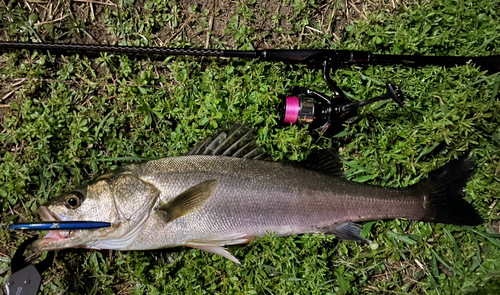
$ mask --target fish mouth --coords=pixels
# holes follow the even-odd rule
[[[50,230],[45,236],[38,240],[34,242],[31,246],[33,249],[42,251],[47,250],[54,250],[59,249],[65,247],[57,247],[57,246],[74,237],[78,233],[75,231],[66,231]],[[45,206],[41,206],[36,211],[40,216],[43,221],[70,221],[66,218],[63,218],[59,215],[52,212]]]
[[[40,206],[36,211],[36,213],[38,213],[43,221],[62,221],[62,218],[56,214],[52,212],[45,206]]]

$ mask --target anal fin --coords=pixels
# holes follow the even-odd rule
[[[363,227],[362,225],[350,222],[346,222],[348,223],[345,223],[333,226],[327,233],[335,235],[336,237],[340,239],[366,243],[370,244],[373,243],[369,240],[361,236],[361,232]]]

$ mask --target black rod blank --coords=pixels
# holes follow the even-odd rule
[[[450,56],[393,55],[375,54],[365,51],[342,50],[300,49],[295,50],[291,49],[285,50],[274,49],[249,51],[234,50],[193,49],[171,48],[104,45],[66,44],[35,43],[23,42],[12,42],[0,41],[0,51],[16,49],[41,50],[46,50],[69,53],[78,52],[85,54],[102,52],[132,54],[139,54],[165,56],[175,56],[179,55],[190,56],[196,56],[242,58],[259,58],[263,60],[306,64],[323,68],[326,62],[333,68],[349,64],[401,64],[409,66],[423,66],[428,65],[447,66],[464,65],[470,62],[487,70],[494,72],[500,72],[500,55],[478,57]]]

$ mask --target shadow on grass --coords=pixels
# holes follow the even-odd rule
[[[477,291],[469,293],[470,294],[481,295],[485,295],[500,294],[500,278],[499,276],[489,279],[483,286],[479,287]]]

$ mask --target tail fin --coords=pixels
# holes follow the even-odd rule
[[[429,177],[416,185],[423,194],[425,215],[422,221],[459,225],[466,225],[475,226],[483,223],[483,221],[472,205],[462,198],[464,189],[475,170],[475,163],[471,160],[464,157],[458,160],[451,161],[441,168],[429,174]]]

